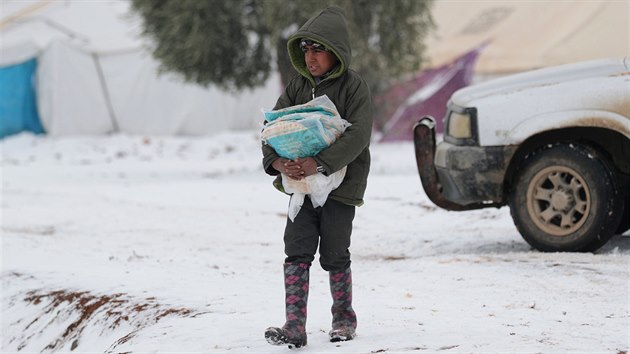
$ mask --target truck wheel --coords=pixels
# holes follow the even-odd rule
[[[525,241],[540,251],[594,251],[604,245],[612,236],[620,222],[620,200],[615,178],[605,159],[596,150],[582,145],[572,144],[557,144],[548,146],[529,156],[524,162],[524,166],[517,175],[512,190],[509,203],[512,217],[517,228]]]

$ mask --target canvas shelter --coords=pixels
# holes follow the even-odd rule
[[[426,40],[428,58],[427,67],[437,67],[449,62],[462,54],[484,43],[488,44],[481,53],[475,67],[476,75],[489,76],[503,75],[532,69],[602,58],[630,56],[630,0],[559,0],[549,1],[525,0],[437,0],[431,10],[437,27]]]
[[[407,81],[394,85],[374,98],[374,102],[377,108],[376,113],[389,118],[384,123],[379,141],[389,141],[412,140],[412,129],[421,116],[428,115],[435,117],[443,117],[446,112],[446,105],[451,95],[457,90],[468,85],[472,82],[474,66],[479,55],[483,50],[484,46],[480,46],[448,63],[436,68],[426,69]],[[436,131],[443,132],[443,124],[441,119],[436,119]]]
[[[427,38],[425,43],[427,60],[422,71],[409,80],[392,86],[389,90],[374,98],[380,105],[376,121],[381,123],[379,134],[382,141],[410,140],[412,136],[411,128],[422,115],[433,115],[436,119],[438,132],[443,131],[442,120],[446,112],[446,102],[454,91],[469,84],[514,73],[550,66],[602,58],[630,56],[630,0],[549,1],[527,0],[437,0],[431,10],[436,27]],[[465,67],[460,65],[462,58],[473,59],[466,53],[476,53],[472,62],[468,60]],[[456,67],[463,69],[457,73]]]
[[[256,128],[262,119],[261,109],[273,105],[281,90],[279,77],[273,74],[264,87],[235,93],[226,92],[212,86],[207,88],[185,82],[174,74],[158,75],[158,62],[152,58],[140,35],[140,21],[129,14],[129,2],[112,0],[94,1],[67,0],[63,1],[42,0],[38,1],[24,1],[2,0],[0,75],[0,117],[2,124],[0,137],[23,130],[27,130],[55,135],[82,134],[100,134],[114,132],[167,135],[179,134],[202,135],[237,129]],[[33,122],[41,122],[40,127],[33,127]]]

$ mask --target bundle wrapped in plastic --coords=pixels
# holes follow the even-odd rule
[[[263,111],[266,123],[262,133],[262,140],[274,149],[279,156],[292,160],[299,158],[315,156],[321,151],[331,145],[345,130],[351,124],[341,118],[334,104],[326,95],[316,98],[304,104],[273,111]],[[338,187],[345,177],[346,167],[328,176],[318,173],[299,180],[293,180],[282,174],[283,186],[286,192],[292,194],[289,206],[289,218],[293,221],[297,215],[303,203],[305,195],[309,195],[314,207],[318,207],[323,205],[331,191]]]

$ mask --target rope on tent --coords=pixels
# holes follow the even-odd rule
[[[51,0],[42,0],[27,7],[26,7],[12,15],[10,15],[4,19],[0,20],[0,30],[12,23],[35,12],[48,5],[53,1]]]

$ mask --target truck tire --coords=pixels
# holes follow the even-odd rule
[[[522,169],[517,174],[510,196],[509,204],[513,221],[525,241],[538,250],[547,252],[566,251],[592,252],[604,245],[613,235],[620,223],[622,206],[616,179],[605,158],[594,149],[583,145],[567,144],[549,145],[528,156],[524,161]]]
[[[620,223],[615,233],[618,234],[622,234],[630,229],[630,178],[627,174],[620,178],[621,182],[620,186],[621,194],[620,196],[621,200],[621,207],[623,207],[623,211]]]
[[[624,212],[623,212],[621,221],[615,233],[618,234],[622,234],[630,229],[630,199],[626,199],[624,204],[623,207]]]

